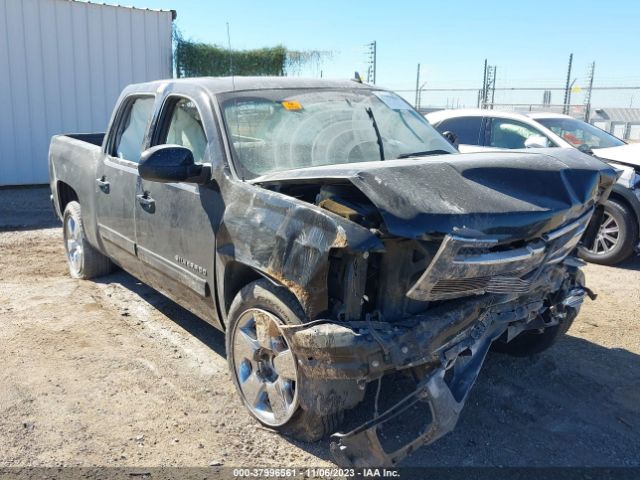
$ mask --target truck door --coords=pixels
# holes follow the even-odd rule
[[[213,296],[214,284],[215,235],[223,210],[222,198],[216,184],[199,185],[184,183],[160,183],[142,179],[137,191],[136,214],[136,239],[139,257],[144,265],[146,281],[152,286],[216,326],[220,326]],[[172,94],[166,99],[159,115],[151,141],[152,145],[175,144],[189,148],[192,152],[196,163],[208,163],[209,147],[205,125],[214,121],[203,122],[201,111],[193,100]],[[209,107],[205,112],[211,116]]]
[[[155,98],[150,95],[130,96],[123,100],[112,124],[102,164],[98,168],[98,177],[96,181],[96,210],[99,235],[103,241],[104,248],[111,257],[126,270],[140,278],[143,273],[141,264],[136,256],[135,235],[135,202],[136,186],[139,180],[137,166],[153,109]]]

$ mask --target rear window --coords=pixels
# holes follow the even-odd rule
[[[441,134],[447,131],[453,132],[457,136],[459,144],[477,145],[481,145],[481,133],[482,117],[478,116],[473,116],[471,117],[460,117],[443,120],[436,127]]]
[[[111,154],[122,159],[137,163],[139,161],[145,134],[152,114],[155,98],[145,96],[132,99],[123,105],[124,111],[116,131],[114,150]]]

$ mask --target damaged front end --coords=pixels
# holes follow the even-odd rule
[[[331,451],[337,463],[344,466],[393,465],[420,446],[435,441],[453,429],[492,343],[506,345],[520,336],[565,332],[576,316],[585,296],[591,296],[580,270],[581,262],[572,255],[583,238],[594,234],[602,204],[615,180],[615,173],[601,163],[566,152],[555,156],[514,154],[456,155],[456,160],[440,159],[395,161],[314,168],[271,174],[252,181],[264,189],[250,204],[279,222],[259,222],[251,231],[260,233],[260,242],[236,249],[234,255],[283,285],[296,284],[294,292],[311,320],[305,324],[280,327],[298,363],[298,400],[301,408],[323,415],[350,409],[364,400],[367,387],[396,372],[409,374],[414,386],[412,392],[379,409],[378,396],[368,418],[349,431],[332,435]],[[401,442],[388,442],[383,435],[386,424],[424,423],[410,438],[403,434]],[[245,230],[235,217],[226,222],[230,240]]]
[[[574,222],[520,248],[478,253],[478,249],[487,246],[469,239],[448,237],[442,244],[430,265],[407,295],[433,300],[458,299],[440,302],[423,313],[393,322],[383,322],[369,314],[364,321],[339,322],[320,320],[301,325],[283,327],[284,333],[298,360],[302,392],[313,392],[312,396],[300,398],[302,407],[324,412],[352,407],[362,399],[364,385],[394,371],[403,370],[411,372],[417,383],[415,390],[390,407],[349,432],[334,434],[331,449],[337,464],[358,466],[393,465],[420,446],[434,441],[453,429],[467,397],[492,343],[501,336],[507,341],[525,331],[539,331],[562,324],[572,323],[587,292],[578,261],[566,255],[575,247],[586,227],[592,212],[588,212]],[[378,432],[385,423],[403,420],[417,421],[406,417],[408,410],[422,406],[422,416],[429,421],[417,435],[392,452],[384,448]]]

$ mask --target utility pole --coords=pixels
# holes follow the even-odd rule
[[[570,111],[571,99],[572,92],[574,85],[578,78],[574,78],[569,85],[568,90],[568,95],[565,97],[567,98],[565,108],[566,106],[566,111],[563,111],[563,113],[568,115]]]
[[[483,87],[481,91],[481,96],[478,101],[478,106],[484,109],[489,108],[488,105],[491,104],[492,109],[495,97],[495,86],[497,66],[493,65],[488,65],[487,59],[485,59],[484,66],[484,70]]]
[[[573,53],[571,53],[569,57],[568,67],[565,87],[565,91],[563,107],[563,114],[568,114],[570,106],[570,82],[572,67]]]
[[[497,75],[497,66],[494,65],[492,71],[493,72],[492,79],[492,85],[491,104],[491,109],[493,109],[494,102],[495,96],[495,86]]]
[[[479,103],[480,108],[484,108],[484,106],[487,94],[487,80],[488,68],[487,59],[485,59],[484,64],[483,82],[482,93],[481,99]]]
[[[419,109],[419,94],[420,74],[420,67],[422,66],[418,62],[417,67],[416,86],[415,97],[415,101],[414,105],[416,109]]]
[[[377,47],[377,43],[378,42],[374,41],[366,46],[369,48],[368,53],[368,61],[369,65],[367,77],[367,83],[374,84],[376,83],[376,73]]]
[[[584,121],[587,122],[589,121],[591,108],[591,98],[593,86],[595,66],[595,61],[590,64],[588,79],[588,87],[587,92],[584,99]]]
[[[425,80],[418,88],[417,91],[417,105],[419,105],[415,108],[419,108],[421,104],[421,101],[422,91],[425,87],[427,83]]]

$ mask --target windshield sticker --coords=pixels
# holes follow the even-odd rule
[[[302,110],[302,106],[298,101],[292,100],[285,100],[281,102],[281,103],[284,108],[289,111],[297,111]]]
[[[374,91],[373,94],[377,97],[388,107],[393,110],[411,110],[412,108],[406,101],[397,95],[390,92],[382,91]]]

